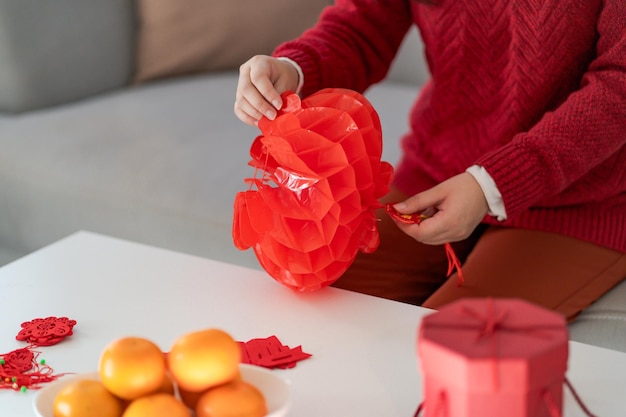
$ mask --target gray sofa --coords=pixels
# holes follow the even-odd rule
[[[231,237],[232,204],[236,193],[246,188],[242,180],[252,172],[247,165],[250,142],[259,131],[238,121],[232,112],[237,76],[236,68],[160,79],[140,84],[132,83],[137,29],[136,9],[130,0],[93,1],[69,0],[42,3],[35,0],[4,0],[0,2],[0,186],[0,265],[44,246],[78,230],[89,230],[196,255],[259,268],[253,253],[235,250]],[[383,160],[395,163],[399,153],[398,137],[407,129],[406,112],[427,75],[421,56],[421,45],[416,32],[410,32],[386,81],[371,88],[366,94],[380,113],[385,141]],[[570,328],[573,339],[626,352],[626,282],[588,309]]]

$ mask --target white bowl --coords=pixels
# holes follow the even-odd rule
[[[241,364],[240,367],[242,378],[256,387],[262,392],[266,400],[268,411],[267,417],[285,417],[291,405],[290,384],[289,382],[272,371],[258,366],[245,364]],[[36,393],[33,402],[34,409],[36,417],[53,417],[53,403],[56,396],[61,390],[65,386],[72,381],[79,379],[89,379],[100,380],[97,371],[92,373],[71,375],[65,376],[47,385]]]

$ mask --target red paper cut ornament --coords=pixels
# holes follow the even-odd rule
[[[73,334],[72,330],[77,321],[64,317],[48,317],[46,318],[37,318],[31,321],[22,323],[21,326],[22,328],[16,337],[16,340],[25,341],[35,346],[51,346],[63,340],[64,338]]]
[[[2,369],[7,372],[16,374],[25,372],[31,369],[32,365],[35,355],[32,351],[27,348],[20,348],[6,354],[2,355],[3,361],[2,365]]]
[[[283,369],[295,367],[297,362],[313,356],[303,351],[301,345],[294,348],[283,345],[276,336],[271,336],[266,338],[260,338],[252,339],[246,342],[238,342],[242,355],[242,363],[251,364],[268,368],[279,368]]]
[[[233,237],[235,246],[241,250],[252,248],[262,267],[277,281],[297,291],[313,291],[329,285],[340,277],[352,263],[358,251],[370,253],[378,248],[379,238],[374,210],[382,206],[377,200],[388,192],[393,173],[392,165],[381,161],[382,149],[381,125],[377,113],[367,99],[354,91],[343,89],[324,89],[301,101],[296,94],[283,93],[284,106],[273,121],[263,117],[258,124],[262,133],[251,145],[251,166],[256,168],[254,178],[245,179],[251,185],[248,191],[238,193],[234,201]],[[258,171],[263,171],[260,178],[255,177]]]

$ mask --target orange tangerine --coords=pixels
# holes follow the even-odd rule
[[[210,389],[199,398],[195,409],[196,413],[196,417],[262,417],[267,415],[267,407],[265,399],[262,393],[253,385],[243,380],[236,380]]]
[[[185,405],[191,409],[195,409],[198,401],[201,396],[208,391],[208,389],[203,391],[198,392],[188,391],[179,386],[178,389],[178,394],[181,400]],[[236,376],[231,381],[243,380],[240,372],[238,372]]]
[[[113,394],[123,399],[131,400],[157,391],[165,384],[166,372],[166,364],[164,356],[160,348],[150,340],[139,337],[124,337],[111,342],[103,351],[100,357],[98,371],[104,386]]]
[[[178,388],[178,395],[182,402],[190,409],[194,410],[196,407],[198,401],[202,395],[208,391],[207,390],[196,392],[184,390],[180,385]]]
[[[157,393],[138,398],[132,401],[125,411],[122,417],[192,417],[191,413],[183,403],[171,394],[161,393]]]
[[[152,393],[165,393],[173,395],[175,395],[175,386],[174,382],[172,378],[169,374],[170,373],[166,372],[166,375],[160,387],[155,391]]]
[[[186,391],[197,392],[231,381],[238,375],[241,356],[239,345],[229,334],[219,329],[207,329],[186,334],[178,338],[174,343],[167,356],[168,367],[175,381],[181,389]]]
[[[108,391],[104,385],[98,380],[81,379],[70,382],[55,396],[53,403],[53,413],[54,417],[120,417],[122,414],[122,405],[121,401]]]

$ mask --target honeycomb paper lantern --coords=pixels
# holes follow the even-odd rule
[[[261,266],[277,281],[297,291],[313,291],[329,285],[340,277],[352,263],[358,252],[371,253],[378,247],[379,240],[375,210],[381,206],[377,200],[388,192],[393,173],[391,165],[381,160],[382,148],[382,135],[380,122],[374,107],[361,94],[345,89],[324,89],[302,100],[295,94],[283,94],[284,105],[274,120],[264,118],[258,123],[262,134],[253,141],[250,151],[252,159],[249,164],[256,169],[254,177],[246,179],[250,186],[249,190],[237,193],[234,204],[233,235],[234,245],[241,250],[252,248]]]

